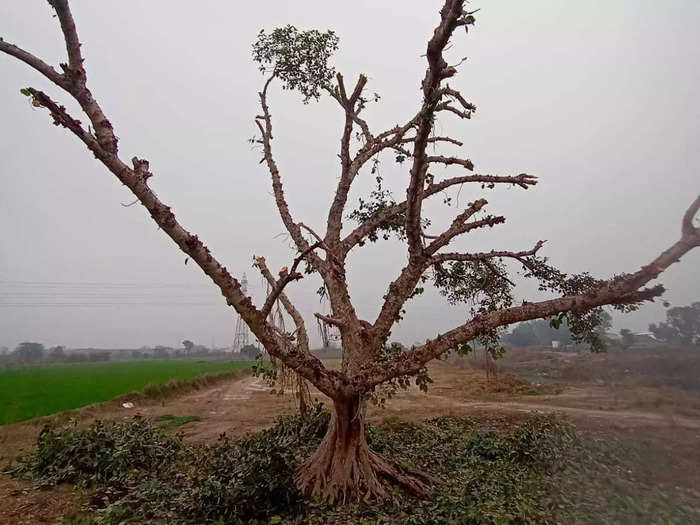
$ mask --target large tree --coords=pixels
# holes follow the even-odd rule
[[[674,307],[667,310],[667,321],[657,324],[650,324],[649,329],[655,335],[657,339],[668,342],[676,342],[686,344],[696,344],[700,343],[700,302],[695,302],[690,305],[682,307]]]
[[[371,450],[365,438],[365,403],[379,386],[404,384],[407,376],[423,377],[427,363],[455,349],[464,350],[470,340],[496,341],[498,327],[538,318],[565,319],[577,337],[596,339],[594,328],[604,304],[627,310],[664,293],[662,285],[645,286],[683,255],[700,244],[700,234],[693,221],[700,204],[698,197],[683,215],[681,238],[643,268],[605,281],[585,274],[570,276],[552,267],[539,254],[544,242],[522,250],[495,249],[487,252],[469,253],[447,250],[454,240],[473,231],[504,223],[503,215],[482,215],[488,201],[480,197],[467,205],[444,231],[428,232],[429,224],[423,212],[423,203],[451,187],[470,183],[477,190],[508,184],[527,189],[538,181],[533,175],[478,175],[468,158],[434,153],[433,146],[463,145],[455,138],[435,134],[435,122],[444,116],[470,119],[476,107],[446,81],[457,74],[457,65],[449,65],[443,55],[457,29],[465,30],[474,23],[474,16],[464,8],[464,0],[446,0],[425,54],[427,65],[417,106],[403,123],[376,133],[361,114],[372,98],[365,95],[367,77],[361,74],[352,87],[327,64],[338,42],[333,32],[299,31],[290,26],[260,35],[254,46],[254,57],[267,77],[260,95],[259,138],[281,219],[297,249],[298,257],[277,276],[272,274],[261,256],[254,260],[273,290],[263,305],[256,306],[198,236],[183,228],[170,208],[149,188],[149,162],[134,156],[128,164],[119,155],[118,140],[111,123],[89,89],[81,44],[67,0],[48,0],[58,16],[69,59],[57,69],[21,48],[0,39],[0,50],[24,62],[75,99],[89,120],[87,127],[47,94],[31,87],[22,90],[34,106],[47,109],[55,125],[69,129],[118,180],[129,188],[166,235],[214,282],[228,303],[239,313],[270,354],[308,380],[332,400],[334,412],[328,431],[317,451],[299,469],[295,478],[300,488],[310,495],[337,501],[385,496],[384,480],[392,481],[420,494],[430,487],[426,476],[399,468]],[[274,82],[301,93],[306,101],[330,94],[345,117],[340,139],[338,184],[329,209],[325,231],[316,232],[294,217],[285,200],[281,172],[273,156],[273,124],[268,87]],[[353,305],[346,276],[347,254],[369,241],[379,240],[395,234],[406,242],[407,261],[385,292],[380,313],[374,320],[362,319]],[[386,343],[408,300],[422,291],[429,278],[451,303],[468,301],[474,306],[467,322],[405,351],[393,352]],[[310,351],[305,322],[284,291],[289,284],[303,277],[304,272],[320,274],[331,305],[331,314],[316,317],[338,329],[342,342],[343,358],[341,370],[328,370]],[[405,200],[396,203],[381,185],[352,212],[346,210],[349,191],[364,167],[371,171],[378,154],[389,151],[407,165]],[[541,288],[557,295],[552,299],[514,305],[509,271],[513,265],[523,268],[523,276],[539,280]],[[285,333],[268,323],[268,315],[278,298],[294,321],[296,330]],[[429,172],[434,165],[451,165],[468,173],[439,180]],[[347,216],[359,223],[348,231],[343,228]]]

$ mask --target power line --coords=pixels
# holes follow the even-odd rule
[[[147,282],[143,283],[137,282],[119,282],[97,281],[33,281],[11,280],[0,280],[0,285],[19,286],[72,286],[98,287],[102,286],[117,287],[173,287],[184,288],[199,287],[204,288],[207,286],[200,284],[166,283],[161,283]]]
[[[192,307],[190,306],[214,307],[223,306],[224,302],[219,304],[199,302],[174,302],[171,301],[167,302],[109,302],[95,303],[69,303],[71,302],[61,303],[58,302],[52,303],[47,302],[43,303],[4,303],[0,302],[0,308],[7,307],[70,307],[101,307],[124,306],[157,306],[178,307],[183,306]]]

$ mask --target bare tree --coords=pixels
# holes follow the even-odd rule
[[[273,289],[263,306],[257,307],[242,292],[239,284],[199,238],[182,227],[173,213],[149,188],[149,161],[133,157],[129,165],[118,156],[118,140],[106,115],[89,90],[80,42],[67,0],[49,0],[59,19],[69,58],[58,70],[18,46],[0,40],[0,50],[26,63],[75,99],[90,121],[87,128],[44,92],[31,88],[21,90],[35,106],[47,109],[55,125],[67,128],[132,192],[164,232],[210,277],[226,300],[240,314],[270,354],[316,386],[332,400],[334,412],[328,431],[317,451],[298,470],[295,481],[308,494],[336,502],[385,496],[384,480],[395,482],[420,495],[429,490],[428,477],[393,465],[370,449],[365,438],[365,404],[377,387],[405,383],[408,376],[422,377],[427,363],[455,349],[463,351],[470,340],[495,341],[497,328],[538,317],[560,322],[564,316],[577,337],[591,338],[603,304],[627,310],[664,293],[662,285],[645,286],[700,242],[700,231],[692,224],[700,205],[700,196],[690,206],[682,219],[681,238],[642,269],[602,281],[586,274],[570,276],[555,269],[539,256],[543,241],[526,250],[494,250],[478,254],[446,250],[455,239],[472,231],[504,223],[504,216],[480,215],[488,202],[482,198],[470,203],[443,232],[428,233],[422,203],[448,188],[469,183],[482,186],[513,185],[526,189],[538,182],[534,175],[475,175],[470,159],[427,153],[428,145],[462,145],[457,139],[435,135],[435,120],[443,115],[469,119],[476,108],[446,82],[458,72],[442,56],[456,29],[472,26],[475,16],[464,8],[464,0],[445,0],[437,26],[426,48],[427,69],[422,84],[422,103],[406,122],[376,134],[360,114],[370,100],[364,95],[367,78],[361,74],[351,91],[326,63],[338,43],[333,33],[299,32],[291,26],[260,35],[254,47],[254,57],[268,77],[260,94],[259,135],[280,216],[299,253],[289,268],[274,277],[260,257],[254,261]],[[340,168],[339,182],[328,213],[326,231],[319,234],[293,217],[285,199],[280,171],[273,157],[273,124],[267,89],[274,80],[302,93],[307,101],[328,93],[336,100],[344,117],[339,156]],[[407,243],[407,262],[387,289],[379,315],[372,321],[361,319],[352,304],[346,276],[346,259],[351,250],[390,234],[396,234]],[[472,301],[472,315],[467,322],[406,351],[386,352],[387,340],[407,301],[419,292],[430,278],[450,302]],[[331,314],[316,317],[340,330],[343,352],[342,370],[329,370],[310,352],[304,321],[283,290],[293,281],[303,278],[300,265],[321,276],[330,299]],[[410,165],[405,201],[395,203],[381,187],[349,215],[360,223],[346,234],[343,230],[348,194],[360,171],[386,150],[395,154],[397,161]],[[539,280],[541,287],[556,293],[556,299],[514,305],[508,264],[522,266],[525,276]],[[296,324],[294,333],[281,333],[268,323],[268,315],[278,297]],[[470,173],[437,181],[429,171],[434,164],[455,166]]]

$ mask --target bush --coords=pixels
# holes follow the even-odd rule
[[[38,438],[36,450],[20,459],[19,472],[25,472],[53,484],[66,483],[76,483],[82,486],[90,486],[94,484],[113,484],[123,482],[134,471],[162,472],[172,464],[183,449],[181,437],[170,437],[139,416],[128,422],[109,422],[97,421],[86,429],[80,429],[75,422],[70,426],[58,429],[49,424],[44,426]]]
[[[279,418],[274,426],[240,442],[232,441],[224,435],[215,446],[202,449],[197,456],[197,475],[192,478],[190,486],[183,493],[180,503],[184,513],[197,520],[212,520],[221,519],[228,523],[232,521],[266,517],[280,513],[298,513],[303,503],[302,496],[296,488],[293,479],[295,468],[319,443],[327,429],[330,417],[328,412],[323,410],[321,405],[316,405],[307,421],[303,421],[297,416],[284,416]]]

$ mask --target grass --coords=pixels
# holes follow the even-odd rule
[[[65,365],[40,366],[0,371],[0,425],[6,424],[77,408],[98,402],[106,401],[127,393],[144,389],[145,397],[161,397],[169,392],[184,390],[192,380],[205,374],[227,373],[249,367],[250,363],[215,361],[169,361],[149,360],[144,361],[109,362],[105,363],[80,363]]]
[[[181,426],[191,422],[195,422],[202,421],[202,418],[199,416],[178,416],[170,414],[164,414],[156,418],[159,427],[164,428],[173,428]]]

